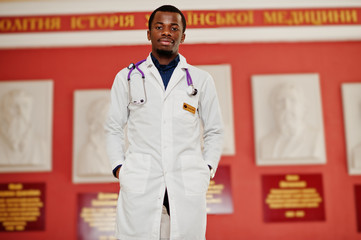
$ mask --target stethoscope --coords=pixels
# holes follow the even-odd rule
[[[144,98],[142,98],[138,100],[132,99],[131,92],[131,84],[128,84],[129,87],[130,99],[130,103],[137,104],[135,105],[140,105],[145,104],[147,100],[145,86],[145,75],[141,69],[140,70],[139,65],[145,61],[147,60],[145,59],[135,63],[137,64],[131,63],[127,68],[130,70],[127,77],[128,83],[131,79],[131,75],[134,69],[137,69],[138,71],[141,75],[143,84]],[[186,73],[186,77],[188,86],[187,91],[186,91],[189,96],[193,96],[197,95],[198,91],[194,86],[193,83],[192,79],[187,68],[182,68],[184,69]]]

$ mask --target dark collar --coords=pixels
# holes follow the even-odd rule
[[[174,59],[167,65],[161,65],[157,59],[151,54],[150,53],[151,57],[151,58],[154,64],[157,68],[159,70],[166,71],[172,68],[175,68],[178,64],[180,60],[180,58],[178,54],[175,59]]]

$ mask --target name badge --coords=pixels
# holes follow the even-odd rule
[[[195,114],[196,108],[186,103],[183,103],[183,109],[192,113],[193,114]]]

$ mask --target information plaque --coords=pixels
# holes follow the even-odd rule
[[[264,219],[265,222],[284,222],[307,221],[325,221],[325,216],[324,201],[322,179],[322,174],[288,174],[286,175],[266,175],[262,176],[263,199]]]
[[[32,231],[39,230],[37,231],[45,230],[45,183],[2,183],[0,186],[0,232],[15,232]]]
[[[233,213],[233,206],[231,189],[230,170],[230,166],[219,166],[216,174],[215,178],[211,180],[207,193],[207,214],[229,214]]]
[[[355,185],[354,189],[355,191],[355,197],[356,209],[357,225],[357,231],[360,232],[361,232],[361,185]]]
[[[117,240],[114,236],[115,225],[116,215],[116,208],[118,196],[118,193],[79,193],[78,196],[78,240]]]

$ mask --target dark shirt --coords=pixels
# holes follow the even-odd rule
[[[178,64],[180,60],[180,59],[179,55],[167,65],[161,65],[157,59],[151,54],[151,58],[154,64],[158,70],[162,78],[164,85],[165,89],[166,89],[174,70]]]

